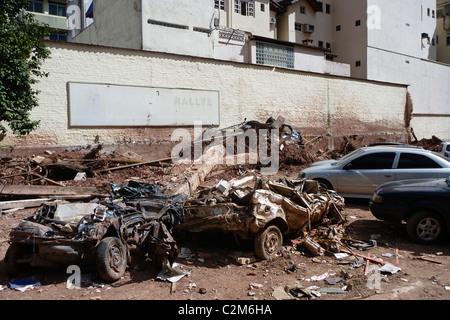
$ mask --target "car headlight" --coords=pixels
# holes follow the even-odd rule
[[[382,203],[382,196],[381,196],[377,193],[375,192],[372,197],[372,202],[377,203]]]

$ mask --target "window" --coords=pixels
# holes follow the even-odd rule
[[[158,21],[149,19],[148,22],[148,24],[156,25],[160,26],[173,28],[180,29],[189,29],[189,27],[187,26],[174,24],[161,21]]]
[[[294,49],[290,47],[286,47],[260,42],[256,42],[256,63],[259,64],[275,66],[290,68],[294,68]]]
[[[432,10],[432,18],[435,18],[435,10]]]
[[[327,14],[331,14],[331,5],[330,4],[326,4],[326,12]]]
[[[373,170],[378,169],[391,169],[393,164],[394,159],[396,155],[394,152],[381,152],[372,154],[364,155],[356,159],[351,162],[351,168],[356,170],[365,169]]]
[[[450,34],[449,32],[446,36],[446,45],[449,46],[450,46]]]
[[[332,50],[331,49],[331,43],[328,43],[327,41],[326,45],[326,49]]]
[[[355,64],[356,67],[360,67],[361,65],[361,61],[356,61]]]
[[[27,11],[34,12],[42,13],[44,12],[43,7],[43,1],[31,1],[29,0],[28,2]]]
[[[361,24],[361,20],[356,20],[355,22],[355,26],[360,26]]]
[[[306,8],[304,6],[300,6],[300,13],[302,14],[306,14]]]
[[[427,15],[430,16],[430,8],[428,8],[427,11]]]
[[[65,18],[66,14],[66,5],[61,3],[59,3],[49,2],[49,14],[51,15],[64,16]]]
[[[398,169],[408,169],[431,168],[441,168],[441,166],[433,160],[426,156],[418,154],[408,153],[401,153],[398,165]]]
[[[341,25],[337,25],[336,27],[336,31],[340,31],[341,29]]]
[[[57,41],[67,41],[67,35],[62,33],[54,33],[50,35],[50,40]]]
[[[211,33],[211,30],[209,29],[197,27],[193,27],[193,31],[202,33],[209,34]]]
[[[302,24],[300,23],[295,23],[295,30],[298,31],[302,31]]]
[[[323,41],[318,41],[318,47],[323,48]]]
[[[261,8],[260,6],[261,9],[261,12],[265,12],[265,4],[261,4]]]
[[[239,0],[235,0],[235,13],[238,13],[244,16],[254,16],[254,2],[253,0],[245,1]]]
[[[317,11],[322,12],[323,12],[323,2],[317,1],[318,7],[319,5],[319,10]]]
[[[225,10],[225,0],[215,0],[215,4],[214,5],[216,9]]]

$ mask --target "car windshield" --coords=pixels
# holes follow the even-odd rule
[[[338,159],[337,159],[338,161],[337,162],[332,164],[334,167],[334,165],[338,165],[350,158],[351,158],[364,152],[364,150],[360,148],[361,149],[357,149],[349,153]]]

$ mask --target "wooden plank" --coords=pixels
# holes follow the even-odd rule
[[[65,196],[78,195],[101,196],[107,196],[109,195],[106,191],[99,188],[93,187],[72,187],[66,186],[62,187],[58,186],[50,186],[28,185],[0,185],[0,195],[9,195],[44,196]]]
[[[172,160],[172,158],[171,157],[167,158],[160,159],[144,162],[140,162],[122,166],[109,168],[105,169],[97,170],[96,172],[100,173],[104,172],[118,170],[133,167],[143,165],[147,165],[156,163],[160,162],[164,162]]]
[[[43,198],[39,199],[29,199],[25,200],[7,201],[0,202],[0,210],[4,210],[20,208],[28,208],[37,207],[41,205],[45,202],[48,202],[53,200],[54,199],[46,198]]]

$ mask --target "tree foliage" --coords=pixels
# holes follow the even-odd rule
[[[30,111],[38,105],[37,95],[38,91],[33,88],[33,84],[37,83],[39,77],[45,77],[49,75],[41,70],[42,62],[50,56],[50,51],[45,46],[41,39],[47,35],[46,26],[37,22],[31,14],[24,11],[28,4],[27,0],[0,0],[0,122],[0,134],[7,133],[6,123],[13,133],[19,136],[26,135],[38,127],[40,121],[30,120]]]

